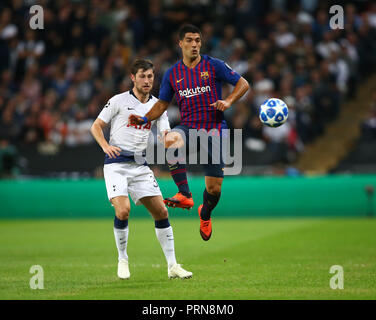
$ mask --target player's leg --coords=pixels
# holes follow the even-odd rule
[[[214,177],[206,176],[205,179],[205,184],[206,188],[203,194],[203,204],[199,206],[198,211],[200,219],[200,234],[203,240],[208,241],[212,234],[212,223],[211,214],[213,209],[215,208],[219,201],[221,193],[221,189],[223,178]]]
[[[124,196],[117,196],[119,197],[112,198],[111,202],[114,207],[115,211],[114,226],[114,232],[115,240],[118,251],[118,260],[124,260],[124,259],[128,261],[127,248],[129,229],[128,231],[128,221],[130,209],[130,202],[128,197]]]
[[[222,136],[221,139],[214,140],[218,138],[210,138],[208,148],[208,157],[209,163],[204,165],[205,177],[205,189],[203,193],[203,204],[199,206],[198,211],[200,219],[200,234],[203,240],[208,241],[212,234],[212,224],[211,215],[212,211],[217,205],[221,195],[221,190],[223,181],[225,164],[224,163],[222,153]]]
[[[218,203],[221,195],[221,189],[223,181],[223,177],[219,177],[205,176],[205,183],[206,189],[204,190],[203,197],[203,206],[201,212],[201,218],[204,220],[209,220],[211,217],[211,213]]]
[[[118,269],[117,274],[120,279],[129,279],[130,275],[128,259],[127,251],[128,237],[129,233],[128,222],[130,207],[129,197],[123,196],[119,196],[110,200],[115,209],[114,227],[114,231],[115,241],[118,252]]]
[[[124,279],[128,279],[130,275],[128,263],[127,247],[129,230],[128,227],[128,220],[130,208],[130,204],[128,196],[128,189],[126,174],[127,174],[123,163],[115,163],[111,164],[104,165],[104,175],[108,197],[115,210],[114,227],[114,233],[115,241],[118,252],[118,269],[117,273],[119,278]]]
[[[190,197],[191,195],[188,183],[187,177],[186,164],[182,163],[182,159],[177,158],[177,162],[169,162],[168,165],[170,172],[171,176],[173,179],[180,193],[186,197]],[[176,131],[172,131],[166,135],[166,140],[165,145],[166,149],[171,149],[171,148],[175,149],[175,157],[179,156],[178,155],[178,150],[185,147],[183,138],[180,133]]]
[[[147,196],[140,199],[141,203],[145,206],[152,216],[155,221],[155,230],[157,238],[160,244],[166,259],[168,266],[168,278],[188,278],[192,277],[192,273],[185,270],[176,262],[173,231],[172,227],[169,222],[167,209],[163,202],[162,196]]]
[[[173,230],[169,222],[168,217],[168,212],[166,207],[161,196],[148,196],[140,199],[141,202],[151,214],[155,222],[155,229],[156,235],[160,243],[166,259],[169,268],[171,268],[176,262],[173,235]]]
[[[182,160],[178,158],[179,153],[179,149],[188,147],[184,140],[181,134],[184,134],[186,138],[186,142],[188,138],[188,128],[184,126],[177,126],[171,132],[166,135],[165,145],[166,149],[166,154],[170,148],[175,149],[174,157],[176,161],[170,161],[167,159],[170,172],[171,176],[178,188],[179,192],[173,197],[164,199],[164,202],[167,206],[185,208],[189,209],[193,207],[194,203],[192,197],[192,195],[189,188],[187,176],[186,165]]]

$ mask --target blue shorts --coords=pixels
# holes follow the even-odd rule
[[[197,129],[189,128],[184,125],[177,125],[171,130],[177,132],[183,135],[183,139],[185,140],[185,146],[186,154],[192,154],[192,152],[196,152],[197,156],[200,154],[200,162],[206,161],[202,165],[204,169],[205,176],[224,178],[224,170],[225,164],[223,158],[222,150],[224,149],[226,136],[221,133],[222,132],[217,131],[217,135],[205,135],[203,130],[198,131]],[[189,134],[190,130],[192,134]],[[202,154],[204,158],[201,158]],[[207,156],[207,162],[206,159],[206,154]],[[189,163],[189,160],[186,162]]]

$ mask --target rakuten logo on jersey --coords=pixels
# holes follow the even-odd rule
[[[199,95],[206,92],[210,92],[211,90],[210,86],[201,87],[197,86],[197,87],[192,89],[190,88],[183,90],[179,90],[179,93],[180,97],[190,98],[191,97]]]

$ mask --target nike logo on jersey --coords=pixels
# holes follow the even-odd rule
[[[184,77],[178,80],[177,81],[176,83],[178,84],[179,83],[184,79]]]
[[[136,109],[132,108],[128,107],[128,110],[134,110]]]

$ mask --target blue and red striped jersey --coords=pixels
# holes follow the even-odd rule
[[[215,128],[220,130],[227,127],[223,112],[209,105],[222,99],[222,85],[224,82],[236,85],[241,76],[230,68],[224,61],[203,54],[199,63],[193,68],[187,67],[181,60],[165,72],[161,85],[159,93],[159,99],[170,103],[175,93],[177,103],[180,110],[181,118],[181,124],[191,128],[201,129],[201,128],[209,130]]]

